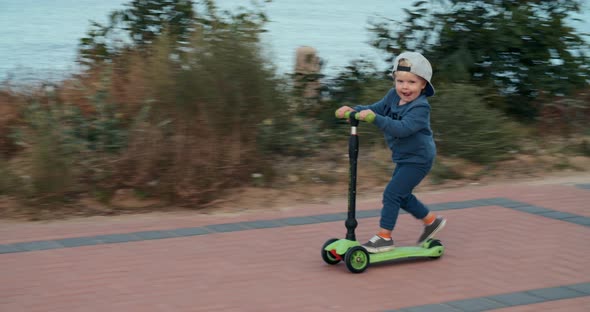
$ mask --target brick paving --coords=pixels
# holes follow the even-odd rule
[[[330,311],[334,310],[423,312],[428,311],[590,311],[590,245],[587,240],[590,229],[590,180],[576,185],[560,183],[498,185],[418,193],[421,199],[449,220],[447,227],[438,236],[446,246],[445,254],[440,260],[412,261],[374,265],[361,274],[350,274],[343,263],[331,267],[321,260],[320,248],[329,237],[344,237],[345,201],[322,205],[318,204],[279,210],[261,210],[230,214],[176,213],[32,223],[0,222],[0,311]],[[364,240],[371,236],[377,225],[380,204],[378,199],[359,200],[357,238]],[[420,225],[407,214],[402,214],[394,234],[397,245],[412,245],[420,234]]]

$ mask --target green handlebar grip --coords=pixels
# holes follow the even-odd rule
[[[373,123],[376,117],[377,116],[373,113],[370,114],[366,116],[364,121],[368,123]]]
[[[376,116],[375,114],[370,114],[366,116],[364,121],[370,123],[371,123],[375,120]],[[346,119],[350,118],[351,111],[347,111],[344,116]],[[357,113],[355,116],[355,119],[359,120],[359,116]]]

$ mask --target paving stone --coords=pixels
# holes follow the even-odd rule
[[[537,214],[552,212],[553,211],[545,208],[529,205],[526,206],[511,208],[522,212]]]
[[[456,310],[458,309],[452,307],[445,304],[433,304],[431,305],[427,305],[415,307],[407,308],[399,310],[396,311],[400,312],[460,312],[460,310]]]
[[[511,293],[498,295],[487,297],[491,300],[510,306],[522,305],[536,303],[544,301],[542,298],[535,296],[522,292],[515,293]]]
[[[202,227],[193,227],[191,228],[183,228],[171,230],[171,231],[179,236],[194,236],[207,234],[212,232]]]
[[[426,206],[432,211],[440,211],[445,209],[444,205],[439,203],[435,204],[431,204]]]
[[[565,212],[557,211],[548,211],[550,212],[539,213],[539,215],[550,218],[561,220],[574,217],[577,217],[577,215]]]
[[[515,208],[526,207],[530,206],[529,204],[522,202],[516,201],[509,199],[504,199],[500,205],[506,208]]]
[[[94,245],[102,243],[94,237],[78,237],[76,238],[68,238],[57,240],[56,242],[65,247],[76,247]]]
[[[590,295],[590,283],[579,283],[581,284],[577,284],[565,286],[566,287],[585,294],[587,295]]]
[[[490,202],[490,199],[484,198],[482,199],[470,200],[457,203],[460,208],[471,208],[483,206],[489,206],[494,205],[493,201],[498,199],[492,199]]]
[[[272,228],[284,226],[285,225],[279,222],[281,221],[267,220],[262,220],[258,221],[242,222],[240,224],[244,227],[254,229],[259,229]]]
[[[178,235],[172,232],[164,231],[144,231],[142,232],[134,232],[133,234],[145,240],[170,238],[177,237],[178,237]]]
[[[26,251],[24,250],[19,248],[18,245],[0,245],[0,254],[12,253],[21,252]]]
[[[320,223],[323,221],[312,217],[306,216],[304,217],[295,217],[283,219],[281,220],[284,224],[289,225],[304,225],[311,224]]]
[[[130,234],[106,234],[108,235],[103,235],[95,236],[96,240],[102,243],[121,243],[137,241],[141,240],[141,238],[137,236]]]
[[[508,208],[520,207],[528,205],[528,204],[512,200],[507,198],[499,197],[497,198],[493,198],[485,199],[485,201],[489,203],[489,204],[501,206]]]
[[[3,247],[5,253],[22,251],[52,249],[64,247],[74,247],[106,243],[118,243],[142,240],[174,238],[172,237],[201,235],[213,233],[244,231],[242,230],[273,228],[285,226],[302,225],[329,222],[342,221],[346,219],[348,213],[341,213],[317,215],[271,220],[262,220],[210,225],[203,227],[174,229],[165,231],[148,231],[133,233],[104,235],[93,237],[77,237],[64,239],[63,244],[59,241],[50,241],[28,242],[19,247]],[[493,205],[497,205],[511,208],[523,212],[536,214],[546,217],[565,221],[590,227],[590,218],[521,203],[513,200],[500,197],[474,200],[450,202],[430,205],[431,209],[445,210],[452,209],[460,209]],[[380,216],[380,210],[359,210],[356,215],[357,219],[376,217]],[[402,214],[407,212],[401,210]]]
[[[585,296],[585,294],[571,289],[566,287],[555,287],[553,288],[547,288],[535,290],[528,291],[527,293],[531,294],[535,296],[550,300],[556,300],[572,298],[581,296]]]
[[[32,251],[46,250],[50,249],[63,248],[63,247],[64,246],[57,242],[52,240],[47,240],[49,241],[42,241],[26,242],[14,244],[17,248],[21,250]]]
[[[356,217],[359,218],[366,218],[379,217],[381,214],[380,210],[367,210],[363,211],[356,211]]]
[[[335,213],[333,214],[326,214],[316,215],[314,216],[315,218],[324,222],[328,222],[343,221],[347,218],[347,214],[345,213]]]
[[[219,224],[209,225],[204,228],[211,230],[212,232],[216,232],[220,233],[225,232],[231,232],[240,231],[246,229],[239,223],[228,223],[224,224]]]
[[[590,217],[578,216],[576,217],[568,218],[562,220],[565,221],[580,225],[586,226],[590,226]]]
[[[472,299],[469,299],[457,301],[447,302],[446,304],[459,310],[465,312],[475,312],[484,311],[506,307],[506,305],[499,302],[492,301],[485,298],[476,298]]]
[[[590,281],[586,257],[589,244],[581,244],[590,231],[576,224],[585,223],[589,218],[582,215],[579,208],[590,200],[590,193],[568,186],[536,186],[520,189],[516,187],[471,189],[463,194],[448,190],[424,199],[438,209],[457,209],[448,213],[455,221],[450,229],[441,233],[442,240],[448,243],[448,257],[438,261],[371,266],[366,274],[350,275],[345,265],[327,266],[320,258],[319,247],[325,239],[323,222],[344,222],[347,213],[332,206],[320,211],[305,208],[308,214],[299,211],[263,212],[259,221],[255,216],[190,216],[200,226],[188,227],[185,218],[164,219],[159,225],[168,228],[163,230],[140,230],[153,228],[152,218],[142,225],[141,218],[107,224],[83,224],[65,223],[59,227],[42,224],[13,229],[20,234],[5,230],[5,244],[0,246],[0,311],[76,311],[83,307],[98,311],[146,311],[151,308],[179,311],[241,311],[247,306],[262,311],[330,311],[334,310],[381,311],[403,304],[406,308],[389,311],[414,312],[474,312],[516,307],[556,301],[564,311],[590,299]],[[522,248],[530,239],[549,244],[560,257],[546,257],[542,249]],[[412,240],[419,230],[409,226],[398,228],[404,242]],[[295,229],[298,235],[283,236],[281,227],[316,224]],[[357,218],[379,216],[379,209],[358,210]],[[243,241],[256,241],[262,232],[267,238],[261,246],[243,246]],[[226,241],[223,235],[206,235],[239,231],[240,240]],[[556,204],[555,194],[568,197],[559,210],[546,208]],[[116,248],[106,248],[100,244],[145,241],[141,244],[126,244]],[[423,292],[432,293],[438,299],[425,304]],[[473,231],[486,226],[488,220],[504,227]],[[480,199],[439,203],[445,199],[478,198],[478,191]],[[189,239],[165,241],[166,237],[201,236]],[[512,256],[507,258],[502,253],[488,252],[507,248]],[[531,232],[529,227],[546,227],[544,232]],[[423,278],[415,273],[427,270],[430,278]],[[74,237],[53,240],[44,238],[67,237],[68,233]],[[370,235],[370,227],[359,234]],[[115,231],[122,234],[95,235]],[[57,248],[47,252],[25,252]],[[448,300],[462,294],[462,300]],[[513,209],[486,209],[490,206]],[[88,245],[96,245],[85,248],[67,248]],[[218,256],[221,245],[225,256]],[[108,301],[92,299],[110,297]],[[19,236],[23,242],[13,243]],[[555,241],[555,237],[571,238]],[[227,300],[227,293],[232,293],[231,300]],[[280,297],[286,290],[290,295]],[[532,214],[545,218],[531,218]],[[114,288],[105,287],[110,282]],[[57,284],[60,291],[54,293]]]
[[[478,201],[464,201],[460,202],[456,202],[440,203],[432,205],[428,205],[433,210],[444,210],[461,209],[482,206],[482,203]]]

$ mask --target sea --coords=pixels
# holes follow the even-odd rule
[[[384,17],[399,20],[405,17],[404,9],[411,7],[415,0],[275,0],[269,2],[260,0],[265,12],[270,20],[265,27],[267,32],[261,37],[265,53],[276,67],[279,74],[292,73],[294,68],[295,52],[300,46],[312,46],[324,63],[323,73],[329,76],[337,73],[356,59],[370,60],[379,67],[387,68],[384,54],[370,45],[369,19]],[[92,22],[107,23],[109,14],[115,10],[122,10],[131,0],[0,0],[0,82],[31,82],[60,80],[81,69],[76,62],[79,39],[85,36]],[[585,0],[583,4],[583,13],[574,17],[581,20],[570,20],[571,25],[581,33],[590,33],[590,1]],[[251,7],[252,2],[247,0],[216,0],[219,9],[234,11],[238,6]]]

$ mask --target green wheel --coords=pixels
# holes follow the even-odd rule
[[[428,242],[428,249],[434,248],[439,246],[444,247],[441,241],[437,239],[430,239]],[[437,259],[441,257],[442,257],[442,251],[440,251],[440,255],[432,257],[429,258],[433,259]]]
[[[440,240],[431,238],[423,242],[420,246],[427,249],[439,246],[442,246],[442,244]]]
[[[353,273],[361,273],[365,271],[368,266],[370,261],[368,252],[361,246],[354,246],[346,252],[344,260],[349,271]]]
[[[440,240],[436,239],[430,239],[428,248],[433,248],[439,246],[443,246],[442,242]]]
[[[325,242],[323,246],[322,245],[321,256],[325,263],[332,265],[338,264],[341,260],[335,257],[334,256],[330,251],[325,250],[326,247],[334,242],[338,241],[338,239],[334,238],[332,238]]]

